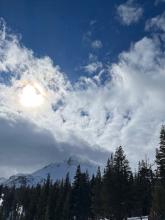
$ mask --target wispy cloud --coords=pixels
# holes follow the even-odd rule
[[[153,18],[152,18],[146,22],[145,29],[147,30],[151,30],[160,31],[158,30],[165,32],[165,11],[164,13]]]
[[[90,63],[83,67],[84,70],[89,73],[95,73],[99,70],[103,68],[103,66],[102,62],[97,61],[95,62]]]
[[[143,14],[143,8],[138,5],[134,0],[130,0],[126,1],[126,2],[122,4],[117,7],[117,13],[119,17],[119,18],[122,23],[123,24],[128,26],[134,23],[137,23],[142,16]]]
[[[95,20],[91,20],[90,22],[90,26],[92,26],[96,24],[98,22]]]
[[[103,47],[103,44],[101,40],[96,40],[91,43],[91,47],[94,49],[99,49]]]

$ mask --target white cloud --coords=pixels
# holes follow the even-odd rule
[[[165,11],[164,13],[153,18],[148,20],[146,23],[145,28],[147,30],[153,30],[157,31],[159,30],[165,32]]]
[[[123,24],[128,26],[134,23],[137,23],[142,16],[143,15],[143,11],[142,7],[141,7],[132,0],[129,0],[123,4],[119,5],[117,8],[117,13],[120,19]]]
[[[0,70],[1,74],[10,75],[11,79],[5,81],[4,77],[0,77],[0,119],[7,121],[7,125],[19,124],[19,120],[35,125],[34,128],[42,133],[46,131],[55,139],[55,144],[64,155],[68,155],[68,151],[76,154],[86,152],[86,156],[91,157],[101,149],[103,151],[113,151],[118,145],[123,145],[129,158],[135,166],[136,161],[143,158],[145,153],[153,159],[154,157],[155,148],[159,142],[159,132],[161,125],[164,121],[165,115],[164,108],[165,110],[165,56],[159,41],[154,38],[149,38],[145,37],[131,46],[129,51],[121,53],[118,62],[109,67],[109,78],[102,85],[100,75],[95,75],[92,77],[82,77],[77,83],[72,85],[58,67],[54,66],[50,58],[38,58],[34,56],[33,52],[20,44],[16,36],[10,35],[2,31],[0,37]],[[47,95],[44,105],[36,110],[30,111],[19,105],[18,98],[18,94],[20,90],[20,81],[38,81],[45,90]],[[26,136],[26,130],[20,134]],[[5,149],[1,145],[1,152]],[[56,152],[51,148],[51,152]],[[2,165],[6,165],[4,160]],[[26,153],[26,148],[23,147]]]
[[[91,47],[94,49],[99,49],[103,47],[103,45],[101,41],[100,40],[96,40],[91,43]]]
[[[97,61],[95,62],[90,63],[83,67],[83,69],[87,72],[91,74],[92,73],[96,73],[98,70],[103,68],[103,66],[102,62]]]
[[[69,131],[72,127],[75,134],[81,138],[85,137],[88,141],[90,145],[96,144],[108,150],[112,150],[119,145],[123,144],[132,161],[135,161],[143,157],[146,152],[153,160],[155,149],[159,141],[158,139],[160,127],[164,120],[165,115],[164,110],[165,105],[163,101],[165,97],[164,89],[165,77],[164,71],[165,65],[165,58],[158,42],[150,38],[144,38],[131,47],[130,51],[121,53],[119,61],[110,68],[110,73],[112,76],[112,80],[107,82],[105,85],[97,85],[93,78],[85,78],[80,82],[78,84],[76,88],[70,95],[66,101],[66,105],[62,112],[63,116],[66,121],[65,125]]]

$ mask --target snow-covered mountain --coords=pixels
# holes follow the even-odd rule
[[[44,181],[45,180],[41,177],[33,177],[33,175],[31,174],[16,174],[18,175],[14,175],[12,176],[8,179],[2,183],[2,185],[10,187],[16,186],[18,188],[22,186],[36,186],[38,182],[39,183],[43,183]]]
[[[11,176],[10,178],[6,180],[7,179],[1,178],[4,180],[0,182],[0,184],[2,184],[10,187],[14,186],[19,187],[23,185],[34,186],[36,186],[38,182],[39,183],[43,183],[49,174],[52,181],[61,180],[61,179],[66,177],[67,173],[69,173],[69,176],[72,181],[73,179],[78,165],[80,164],[81,168],[81,171],[85,172],[88,171],[90,177],[91,176],[96,172],[98,165],[89,161],[80,159],[81,158],[74,157],[70,157],[69,159],[64,161],[60,163],[52,163],[36,171],[31,174],[19,174]]]

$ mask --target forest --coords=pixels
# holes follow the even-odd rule
[[[145,160],[139,161],[137,171],[132,172],[127,158],[122,147],[121,146],[117,148],[114,154],[111,154],[103,171],[98,167],[97,173],[90,177],[87,170],[85,173],[81,171],[81,166],[79,165],[75,174],[74,180],[70,182],[69,173],[67,175],[65,179],[54,182],[52,182],[50,176],[47,177],[44,184],[39,184],[35,187],[22,186],[21,188],[14,187],[10,188],[2,185],[0,187],[0,219],[3,220],[98,220],[102,219],[115,220],[125,220],[129,217],[138,216],[149,216],[149,220],[165,220],[165,127],[162,126],[160,134],[160,142],[159,147],[156,151],[155,162],[156,165],[154,167]]]

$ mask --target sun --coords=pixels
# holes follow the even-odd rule
[[[36,108],[40,106],[44,103],[44,96],[43,92],[41,88],[38,84],[34,83],[28,83],[22,87],[19,97],[20,104],[25,107],[28,108]]]

